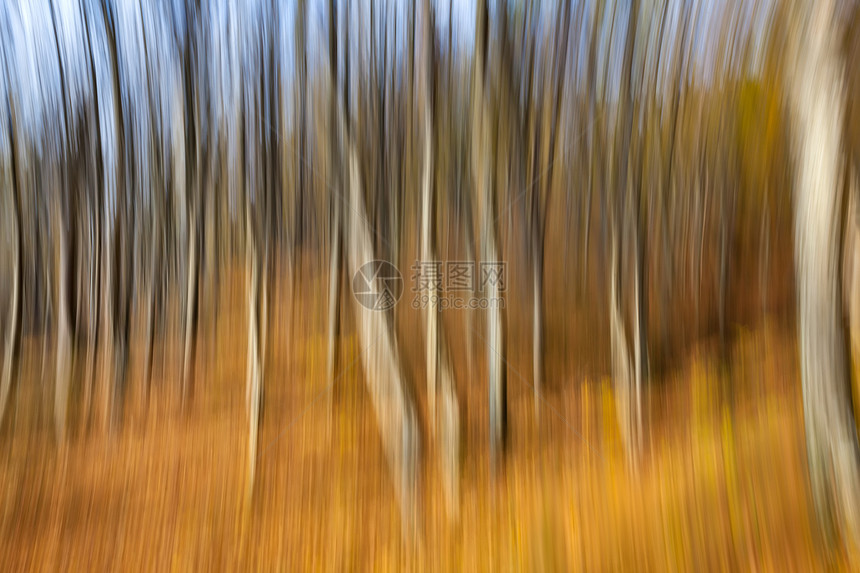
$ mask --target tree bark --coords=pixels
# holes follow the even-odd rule
[[[10,389],[12,384],[13,364],[20,334],[22,273],[21,271],[23,239],[22,233],[20,191],[18,185],[16,127],[16,120],[10,100],[12,95],[7,94],[7,124],[10,149],[9,168],[11,175],[11,190],[14,208],[13,221],[14,226],[13,233],[16,243],[13,250],[12,283],[12,290],[3,356],[2,373],[0,380],[0,426],[2,426]],[[4,66],[8,65],[4,57]]]
[[[860,537],[859,508],[860,454],[854,420],[843,320],[839,275],[841,239],[842,197],[840,181],[841,135],[845,106],[841,64],[833,30],[836,25],[834,1],[822,1],[797,7],[798,32],[794,36],[787,78],[796,157],[795,236],[795,258],[798,298],[799,340],[809,476],[816,509],[821,525],[827,533],[833,533],[831,526],[841,527],[845,538],[856,544]]]
[[[476,33],[473,75],[473,133],[472,157],[478,221],[477,229],[480,233],[480,259],[482,263],[500,263],[497,223],[494,208],[491,129],[492,115],[491,96],[486,89],[489,30],[489,14],[486,0],[479,0],[476,12]],[[505,328],[500,287],[497,281],[489,281],[485,294],[491,302],[487,312],[487,327],[488,385],[491,464],[496,469],[500,468],[505,446],[507,429]]]
[[[619,422],[630,465],[634,468],[642,445],[641,389],[645,360],[641,304],[642,291],[641,228],[642,222],[638,207],[640,198],[638,184],[630,182],[628,176],[633,168],[631,164],[634,115],[632,92],[633,60],[639,14],[639,1],[633,0],[629,10],[619,101],[620,117],[614,177],[618,182],[614,189],[614,207],[611,211],[612,255],[611,272],[610,330],[613,352],[613,373]],[[623,262],[629,258],[632,251],[634,273],[631,320],[633,324],[631,336],[632,350],[628,347],[621,308]]]
[[[440,313],[440,306],[435,302],[441,293],[437,291],[435,281],[430,281],[429,303],[424,309],[425,351],[430,428],[436,434],[436,394],[438,389],[441,395],[441,425],[436,436],[441,460],[444,489],[449,517],[456,518],[458,514],[459,494],[459,409],[454,378]],[[423,40],[421,46],[423,95],[421,108],[423,132],[423,153],[421,183],[422,218],[421,225],[421,254],[423,262],[437,262],[437,249],[435,227],[435,200],[434,159],[435,129],[433,111],[435,28],[432,18],[430,0],[423,0],[422,7]]]

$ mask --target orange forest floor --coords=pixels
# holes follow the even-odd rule
[[[484,352],[475,338],[472,376],[467,376],[466,343],[452,339],[463,418],[463,463],[460,514],[456,523],[446,516],[437,452],[427,430],[420,338],[401,340],[406,377],[412,381],[422,418],[421,529],[418,543],[403,538],[397,504],[362,374],[353,322],[344,319],[339,376],[331,393],[326,392],[325,299],[325,277],[317,277],[291,300],[309,301],[289,309],[277,291],[273,293],[259,457],[253,497],[247,501],[246,332],[242,268],[222,275],[218,305],[203,303],[192,396],[183,412],[178,398],[181,346],[176,335],[166,334],[156,349],[151,389],[144,390],[142,329],[136,317],[122,421],[113,432],[102,427],[96,414],[89,430],[82,430],[79,382],[72,388],[69,433],[58,447],[52,423],[52,342],[25,336],[21,352],[20,382],[13,392],[0,434],[0,571],[35,570],[467,570],[802,570],[846,567],[843,555],[828,555],[817,541],[806,472],[802,409],[794,326],[775,319],[732,331],[728,359],[719,359],[715,342],[694,344],[649,384],[645,399],[645,448],[637,470],[628,469],[618,430],[612,387],[604,362],[578,369],[558,342],[547,346],[547,377],[538,423],[532,387],[528,316],[510,312],[509,390],[510,442],[502,473],[489,472]],[[561,318],[575,322],[578,312],[547,312],[549,342]],[[83,377],[85,348],[78,347],[74,381]],[[397,320],[418,329],[420,323],[404,309]],[[586,332],[563,339],[574,347],[589,336]],[[43,372],[42,347],[49,348]],[[105,402],[97,390],[95,404]]]

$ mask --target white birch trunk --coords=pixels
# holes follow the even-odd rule
[[[846,107],[835,27],[835,4],[831,1],[821,1],[798,7],[799,32],[795,33],[787,73],[789,101],[794,129],[796,161],[795,234],[795,261],[797,277],[799,336],[803,398],[810,480],[816,508],[823,527],[828,531],[831,524],[841,526],[847,539],[858,540],[858,491],[860,458],[853,414],[838,278],[841,218],[841,131]]]
[[[395,336],[384,313],[368,309],[354,301],[361,357],[366,381],[378,423],[379,430],[401,508],[404,530],[408,536],[416,531],[418,510],[417,487],[417,470],[419,455],[419,430],[413,404],[406,390],[397,352]],[[361,266],[373,259],[371,233],[367,223],[357,155],[353,142],[348,142],[348,194],[350,205],[348,210],[349,230],[346,252],[350,277],[354,275]]]
[[[437,290],[435,281],[430,281],[429,304],[424,310],[425,350],[430,429],[436,436],[441,461],[444,493],[449,517],[454,518],[458,515],[459,495],[459,410],[454,379],[441,321],[440,308],[435,302],[441,294]],[[429,0],[423,0],[423,28],[422,55],[424,88],[422,109],[423,139],[423,155],[421,185],[422,208],[421,237],[421,255],[424,262],[436,262],[435,225],[435,201],[433,180],[434,158],[434,127],[431,105],[432,73],[430,57],[433,49],[433,42]],[[437,388],[441,395],[441,427],[436,434],[437,411],[436,396]]]

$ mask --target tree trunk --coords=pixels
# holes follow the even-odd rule
[[[417,469],[419,457],[419,428],[413,405],[402,376],[393,328],[385,313],[367,309],[353,300],[362,363],[366,382],[376,416],[379,430],[401,512],[403,533],[407,539],[412,539],[417,532],[418,501],[417,488]],[[356,144],[350,137],[348,100],[350,81],[349,53],[345,51],[345,68],[344,93],[338,104],[333,103],[332,148],[333,158],[338,158],[343,168],[341,175],[349,208],[343,210],[347,215],[344,221],[347,231],[343,234],[346,246],[346,259],[349,276],[354,276],[361,266],[373,260],[372,237],[367,221]],[[331,30],[330,43],[331,73],[334,80],[337,76],[337,51],[334,31],[335,21],[334,2],[329,0],[329,9]],[[333,98],[337,98],[336,91],[337,82],[333,82]],[[344,44],[349,45],[348,35]]]
[[[11,191],[14,208],[13,222],[14,226],[13,233],[16,243],[13,250],[12,281],[12,289],[2,366],[2,377],[0,377],[0,425],[1,427],[12,382],[13,362],[20,332],[21,315],[22,258],[23,238],[22,233],[20,191],[18,185],[16,146],[16,125],[11,103],[7,100],[7,122],[10,151],[9,169],[11,173]]]
[[[331,436],[333,421],[334,384],[338,359],[338,348],[340,333],[340,295],[342,260],[341,249],[342,245],[341,198],[331,195],[331,213],[332,211],[329,275],[328,335],[327,372],[326,383],[332,386],[327,393],[327,410],[328,426],[327,430]]]
[[[69,387],[72,360],[71,335],[71,330],[69,322],[69,300],[68,289],[69,255],[68,234],[64,224],[64,216],[57,205],[57,220],[55,229],[58,253],[57,290],[58,303],[57,308],[57,351],[55,401],[55,422],[58,441],[62,443],[65,437],[66,420],[67,416]]]
[[[799,8],[800,31],[793,38],[787,89],[794,130],[796,161],[795,231],[795,259],[797,282],[800,354],[809,475],[816,509],[822,527],[832,535],[832,526],[840,526],[846,538],[856,543],[860,537],[858,484],[860,480],[860,454],[854,420],[844,332],[839,276],[841,236],[842,201],[840,183],[841,139],[845,102],[838,48],[833,31],[836,24],[834,3],[822,1]]]
[[[198,298],[198,277],[200,264],[198,239],[199,235],[199,216],[196,197],[191,200],[194,204],[189,210],[189,217],[187,251],[187,278],[185,298],[186,303],[185,310],[183,345],[183,370],[181,396],[183,409],[186,405],[193,382],[193,367],[195,358]],[[193,192],[197,195],[203,189],[194,189]]]
[[[459,410],[455,384],[441,318],[439,305],[435,303],[441,293],[436,290],[437,284],[430,280],[429,303],[424,310],[425,348],[430,430],[436,433],[436,390],[441,392],[441,426],[436,436],[441,460],[444,489],[449,517],[454,518],[458,515],[459,493]],[[422,50],[423,81],[424,87],[421,123],[423,127],[423,154],[421,184],[422,215],[421,228],[421,254],[423,262],[437,262],[437,252],[435,222],[434,139],[435,129],[433,113],[434,63],[435,44],[434,40],[435,28],[431,16],[430,0],[424,0],[422,4],[423,35]]]
[[[613,178],[618,182],[614,189],[614,203],[610,216],[613,220],[610,224],[612,246],[610,320],[610,332],[613,351],[613,375],[620,428],[631,467],[635,466],[641,447],[641,387],[644,368],[643,335],[641,305],[642,287],[641,283],[642,263],[640,259],[640,235],[641,215],[639,211],[639,185],[630,183],[632,137],[634,132],[634,112],[632,92],[633,59],[639,13],[639,0],[634,0],[631,5],[628,20],[619,101],[620,122]],[[634,273],[632,300],[632,352],[628,345],[621,308],[623,262],[632,257],[634,261],[633,269]]]
[[[489,25],[489,15],[486,0],[480,0],[476,12],[476,43],[473,74],[473,143],[472,147],[473,171],[475,178],[474,188],[479,223],[477,227],[480,233],[480,259],[482,263],[495,264],[501,262],[498,244],[497,222],[494,216],[494,202],[492,164],[491,119],[492,109],[489,95],[486,90]],[[506,392],[505,330],[500,286],[497,281],[489,281],[485,295],[490,302],[487,314],[487,338],[483,341],[487,344],[488,371],[489,422],[491,465],[498,470],[504,453],[507,429]]]
[[[71,340],[69,318],[69,301],[68,284],[69,262],[69,239],[70,231],[66,223],[71,221],[71,214],[67,208],[71,189],[69,185],[68,174],[71,157],[70,134],[71,126],[66,98],[66,88],[65,73],[57,30],[54,2],[50,1],[50,9],[60,81],[63,115],[63,123],[64,139],[58,167],[61,171],[60,177],[61,183],[54,191],[55,195],[53,208],[56,255],[58,259],[58,268],[55,274],[57,299],[57,339],[56,362],[55,399],[54,409],[57,438],[60,443],[64,441],[71,370]]]
[[[419,432],[416,414],[402,376],[395,337],[385,313],[364,308],[354,300],[354,307],[363,367],[389,466],[394,476],[394,483],[402,514],[404,530],[408,537],[416,531],[418,510],[417,485],[417,468],[419,456]],[[361,266],[374,259],[371,234],[365,217],[364,196],[361,186],[357,153],[354,144],[350,142],[348,152],[349,238],[347,252],[349,276],[354,276]]]
[[[247,385],[246,396],[249,419],[248,472],[248,488],[247,492],[249,499],[253,491],[255,475],[263,380],[262,344],[261,339],[265,334],[261,330],[261,287],[266,281],[260,278],[259,246],[251,219],[251,209],[249,205],[246,217],[246,277],[248,324]]]

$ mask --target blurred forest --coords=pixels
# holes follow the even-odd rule
[[[860,448],[855,411],[860,350],[860,97],[860,12],[855,0],[380,0],[9,0],[0,4],[0,269],[0,569],[432,569],[479,570],[852,569],[860,563]],[[499,264],[504,278],[459,289],[476,307],[445,308],[452,285],[421,273],[455,263]],[[364,276],[371,261],[387,261],[403,276],[403,292],[392,293],[383,275]],[[356,288],[363,278],[387,305],[370,309]]]

